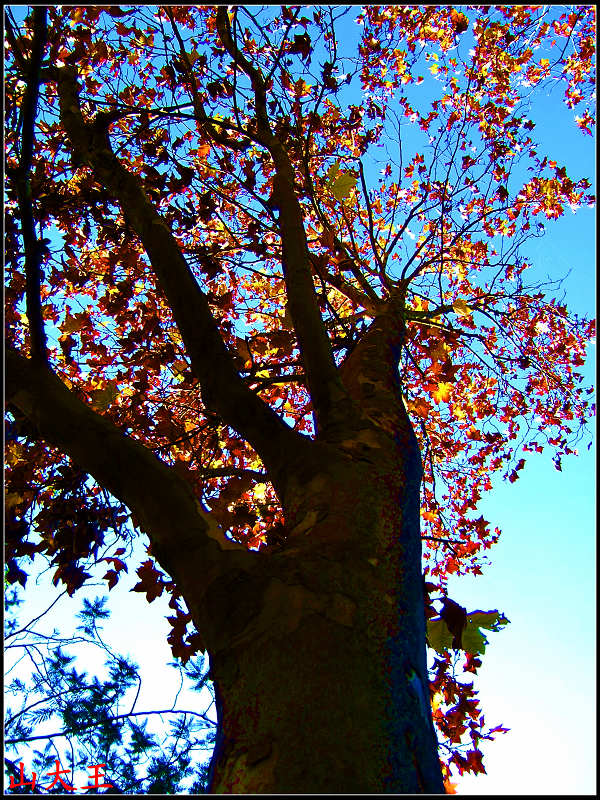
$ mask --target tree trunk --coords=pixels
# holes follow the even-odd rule
[[[425,625],[419,520],[420,462],[415,437],[385,453],[372,430],[361,437],[372,441],[361,454],[344,442],[354,456],[340,455],[340,447],[322,446],[311,477],[288,491],[286,518],[292,525],[290,541],[279,552],[265,552],[251,573],[239,569],[213,583],[203,601],[212,622],[211,672],[216,687],[219,721],[217,744],[211,767],[210,792],[259,793],[444,792],[431,714],[425,652]]]
[[[152,554],[177,583],[209,652],[219,711],[218,741],[211,768],[210,789],[215,792],[444,793],[431,715],[425,655],[425,624],[419,519],[420,453],[401,398],[397,372],[384,369],[386,352],[393,365],[396,355],[385,336],[385,322],[372,328],[342,367],[342,378],[358,411],[348,414],[346,425],[332,425],[314,441],[302,436],[287,440],[284,465],[269,472],[282,504],[288,535],[285,545],[252,552],[223,538],[181,477],[136,442],[123,435],[109,419],[95,413],[46,368],[7,350],[7,397],[48,440],[61,448],[133,510],[151,539]]]

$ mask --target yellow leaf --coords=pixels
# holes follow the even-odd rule
[[[186,371],[188,367],[187,361],[181,359],[173,362],[172,366],[176,371],[178,373],[182,373]]]
[[[408,410],[414,412],[419,416],[423,418],[427,418],[431,410],[430,404],[425,400],[421,398],[417,398],[415,401],[411,401],[407,404]]]
[[[452,403],[452,411],[455,418],[459,420],[462,420],[466,418],[466,413],[461,406],[456,403]]]
[[[266,484],[262,483],[258,483],[254,488],[253,493],[254,499],[258,502],[264,502],[267,488]]]
[[[444,695],[440,692],[436,692],[432,699],[432,710],[435,711],[439,708],[442,703],[444,699]]]
[[[464,316],[468,316],[471,312],[471,308],[463,299],[459,298],[454,302],[453,307],[454,311],[456,311],[459,315]]]
[[[450,397],[452,389],[452,384],[447,382],[440,382],[437,386],[437,388],[432,394],[434,401],[439,404],[441,402],[447,402]]]

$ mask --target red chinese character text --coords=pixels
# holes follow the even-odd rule
[[[106,764],[98,764],[96,765],[91,765],[86,768],[89,770],[94,770],[94,774],[91,776],[94,781],[94,784],[81,787],[82,789],[93,788],[112,788],[112,784],[108,783],[99,784],[99,779],[105,776],[100,773],[100,769],[106,767]]]
[[[70,773],[70,769],[60,769],[60,763],[59,759],[55,759],[55,772],[46,773],[47,776],[51,776],[54,775],[54,779],[52,783],[45,789],[48,790],[52,789],[58,782],[68,791],[74,791],[74,787],[65,782],[61,777],[61,774]]]
[[[20,775],[19,778],[19,783],[15,783],[15,779],[13,775],[10,776],[9,788],[13,789],[23,787],[30,786],[32,790],[36,787],[35,786],[37,775],[34,771],[32,774],[33,776],[32,781],[25,781],[24,774],[24,766],[23,762],[19,762]]]

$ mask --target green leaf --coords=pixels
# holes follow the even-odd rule
[[[114,401],[118,397],[119,393],[117,386],[110,383],[107,383],[106,387],[91,392],[92,400],[94,406],[97,410],[102,411],[106,410]]]
[[[350,172],[342,172],[333,182],[330,188],[337,200],[341,201],[347,198],[357,182],[357,180]]]
[[[509,620],[501,613],[496,610],[487,611],[487,612],[477,610],[467,615],[467,625],[463,633],[462,640],[463,649],[468,652],[474,654],[483,654],[488,643],[488,638],[478,629],[483,628],[495,632],[501,630],[503,626],[509,624]]]
[[[471,623],[479,627],[496,632],[500,630],[510,622],[505,616],[505,615],[495,610],[485,612],[477,610],[467,615],[468,623]]]
[[[462,649],[471,654],[483,654],[488,643],[487,639],[481,632],[477,626],[468,624],[462,634]]]
[[[489,642],[486,636],[481,632],[480,628],[496,632],[509,623],[508,619],[501,613],[495,610],[485,612],[477,610],[467,614],[467,623],[462,633],[461,641],[462,645],[461,649],[472,654],[484,654],[486,646]],[[427,636],[430,647],[441,653],[452,648],[453,636],[442,618],[427,620]]]
[[[340,161],[338,160],[331,166],[330,166],[327,172],[327,180],[326,182],[328,187],[331,188],[331,186],[338,174],[340,169]]]
[[[442,653],[447,649],[451,648],[453,639],[453,635],[449,630],[444,620],[440,618],[427,621],[427,635],[429,646],[436,650],[437,652]]]
[[[327,172],[326,186],[336,198],[340,202],[349,196],[351,191],[357,183],[357,178],[351,172],[345,171],[340,171],[340,161],[336,160],[329,168]]]

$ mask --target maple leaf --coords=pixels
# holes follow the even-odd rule
[[[117,584],[119,575],[116,570],[108,570],[103,577],[104,580],[107,580],[109,591]]]
[[[483,654],[488,641],[486,637],[481,633],[481,628],[495,632],[501,630],[503,626],[509,624],[509,620],[501,613],[496,610],[486,612],[480,611],[471,612],[467,616],[467,624],[464,632],[462,645],[464,650],[473,654],[477,653]]]
[[[109,383],[104,387],[90,392],[93,404],[98,410],[103,411],[109,407],[119,395],[119,389],[117,383]]]
[[[445,596],[440,616],[444,621],[449,631],[453,636],[453,641],[452,646],[455,648],[461,648],[461,643],[464,629],[467,623],[467,618],[466,609],[454,601]]]
[[[441,653],[452,647],[453,635],[449,630],[446,623],[442,618],[432,619],[427,621],[427,638],[430,647]]]
[[[427,637],[430,646],[441,653],[449,649],[461,649],[472,656],[485,653],[486,646],[489,642],[482,632],[481,628],[495,632],[501,630],[504,625],[509,624],[509,620],[501,613],[495,610],[486,612],[478,611],[467,613],[465,609],[446,597],[443,609],[439,618],[431,619],[427,621]]]
[[[294,41],[289,48],[288,53],[297,53],[301,54],[303,59],[309,59],[311,52],[311,40],[309,35],[306,32],[302,34],[296,34],[294,37]]]
[[[340,202],[349,197],[352,190],[356,185],[358,179],[350,172],[340,170],[340,162],[337,161],[328,169],[326,185],[332,193]]]
[[[27,575],[23,570],[18,567],[16,560],[11,558],[6,561],[5,578],[5,582],[9,584],[17,582],[21,584],[21,586],[26,587]]]
[[[443,381],[435,384],[431,395],[435,403],[438,404],[442,402],[447,402],[450,398],[452,391],[452,383]]]
[[[482,755],[481,751],[477,750],[472,750],[467,753],[467,769],[474,773],[486,773],[485,769],[482,762]]]
[[[468,19],[464,13],[457,12],[453,7],[450,12],[452,24],[453,24],[455,33],[460,34],[468,29],[469,23]]]
[[[141,592],[145,592],[148,602],[152,602],[157,597],[161,596],[164,588],[164,582],[161,574],[155,567],[151,560],[146,560],[136,571],[141,579],[131,591]]]
[[[348,172],[340,172],[330,186],[331,191],[336,198],[340,201],[348,198],[358,179]]]
[[[77,589],[81,587],[85,581],[90,575],[80,566],[74,563],[66,563],[59,566],[52,579],[55,587],[60,579],[66,586],[68,595],[72,597]]]
[[[65,320],[61,327],[64,333],[69,334],[80,332],[88,323],[87,317],[84,313],[72,315],[67,313]]]

